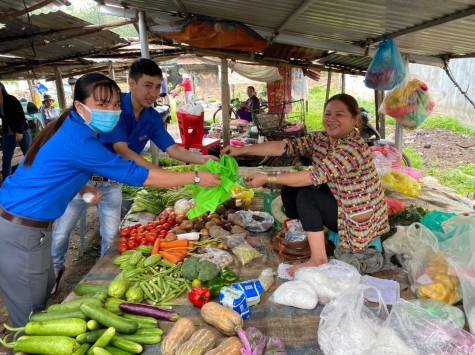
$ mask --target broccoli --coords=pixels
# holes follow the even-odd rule
[[[203,260],[198,263],[197,269],[199,274],[198,273],[198,278],[202,281],[208,281],[218,276],[219,272],[219,268],[212,262],[207,260]]]
[[[195,257],[191,257],[184,260],[182,265],[181,268],[181,275],[185,278],[189,280],[192,280],[197,278],[199,273],[198,268],[199,258]]]

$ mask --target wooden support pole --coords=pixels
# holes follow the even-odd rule
[[[223,141],[223,145],[226,146],[230,144],[230,127],[229,123],[230,117],[229,111],[230,99],[230,91],[228,79],[228,63],[227,59],[221,59],[221,65],[220,69],[221,77],[221,93],[222,111]]]
[[[331,84],[331,80],[332,74],[331,70],[329,70],[328,73],[327,83],[325,99],[325,104],[328,101],[330,93]]]
[[[30,94],[31,99],[28,101],[34,102],[34,88],[32,82],[32,80],[27,80],[27,82]]]
[[[376,129],[380,134],[381,138],[385,138],[385,115],[381,113],[378,112],[379,108],[381,105],[383,101],[384,97],[384,91],[376,90],[375,91],[375,109],[376,125]]]
[[[345,93],[346,91],[346,75],[347,74],[343,73],[341,75],[341,93]]]
[[[60,111],[64,111],[66,109],[67,105],[66,103],[65,92],[62,80],[62,75],[59,68],[55,66],[54,69],[55,77],[55,81],[57,92],[58,102],[60,110]]]

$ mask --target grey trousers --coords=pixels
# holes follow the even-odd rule
[[[51,248],[52,236],[51,230],[46,230],[19,225],[8,221],[0,217],[0,286],[5,304],[14,327],[21,327],[28,323],[30,314],[38,312],[45,308],[55,281],[55,275],[51,255]]]

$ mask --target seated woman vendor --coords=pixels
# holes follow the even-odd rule
[[[260,107],[260,102],[256,95],[255,88],[252,86],[248,86],[247,91],[248,99],[244,102],[240,102],[240,108],[236,112],[237,116],[241,119],[251,122],[252,120],[252,114],[258,112]]]
[[[339,94],[332,97],[326,102],[323,119],[324,131],[312,132],[303,137],[281,141],[273,141],[251,146],[237,147],[227,146],[220,153],[233,156],[244,155],[279,156],[284,154],[311,157],[312,165],[310,170],[275,175],[257,174],[247,178],[247,184],[252,187],[260,187],[267,183],[284,185],[281,193],[285,210],[288,218],[300,220],[308,238],[311,250],[311,259],[288,270],[292,276],[300,267],[317,266],[328,262],[325,246],[324,227],[339,234],[341,247],[349,248],[353,252],[365,250],[371,242],[389,230],[386,205],[382,187],[371,156],[371,151],[359,134],[358,129],[361,125],[358,103],[351,95]]]

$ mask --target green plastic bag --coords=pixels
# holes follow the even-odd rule
[[[195,201],[195,207],[188,212],[187,215],[189,219],[195,218],[209,211],[212,212],[222,203],[231,197],[231,190],[238,178],[238,165],[235,159],[227,155],[222,155],[220,162],[209,160],[197,169],[199,171],[208,171],[212,173],[220,175],[221,184],[215,187],[209,188],[202,187],[197,185],[193,185],[193,192],[192,194]]]

